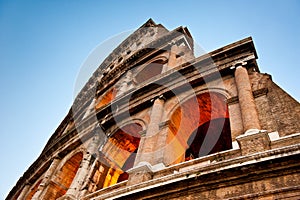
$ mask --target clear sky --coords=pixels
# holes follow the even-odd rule
[[[18,179],[39,155],[46,142],[64,117],[71,106],[73,99],[74,85],[81,66],[91,51],[98,45],[107,39],[122,32],[138,28],[151,17],[157,23],[161,23],[170,30],[182,25],[188,27],[197,43],[208,52],[246,37],[252,36],[258,53],[258,62],[261,72],[272,74],[273,80],[299,101],[300,97],[299,87],[300,63],[300,1],[285,0],[221,1],[159,0],[143,1],[139,0],[83,1],[53,0],[49,1],[15,0],[0,1],[0,82],[1,94],[0,103],[1,107],[0,122],[1,143],[0,148],[1,155],[0,176],[0,199],[4,199],[8,192],[15,184]]]

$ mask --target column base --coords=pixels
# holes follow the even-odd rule
[[[236,139],[241,149],[242,153],[242,155],[246,155],[264,151],[270,149],[270,139],[267,131],[266,130],[250,129],[245,132],[245,134],[238,136]]]
[[[67,194],[57,199],[58,200],[77,200],[77,197],[76,199],[74,195],[69,195]]]
[[[126,172],[129,174],[129,178],[127,184],[128,185],[132,185],[140,183],[146,181],[151,180],[153,176],[154,172],[155,172],[164,168],[165,167],[164,164],[160,163],[156,165],[152,166],[150,163],[146,162],[140,162],[137,166],[130,169]]]

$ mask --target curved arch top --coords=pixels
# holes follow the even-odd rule
[[[169,153],[172,152],[173,158],[168,159],[167,163],[175,163],[184,161],[186,152],[192,146],[193,153],[193,157],[199,157],[200,146],[206,145],[211,142],[205,150],[207,154],[231,148],[231,138],[228,109],[225,96],[219,93],[213,92],[205,92],[197,95],[197,96],[187,99],[178,105],[176,109],[171,113],[170,119],[169,132],[167,140],[167,148]],[[220,148],[214,147],[218,142],[219,138],[226,139],[225,145],[219,144]],[[206,153],[201,152],[202,156]],[[198,139],[198,142],[193,140]],[[195,153],[195,148],[198,151]],[[214,151],[210,150],[214,149]]]

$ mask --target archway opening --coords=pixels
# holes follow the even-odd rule
[[[139,84],[140,84],[159,74],[161,74],[163,67],[163,65],[167,62],[162,60],[158,60],[149,64],[142,69],[135,77],[136,83]]]
[[[196,158],[232,148],[232,143],[229,119],[228,108],[226,102],[226,98],[221,94],[214,92],[208,92],[197,95],[195,98],[191,98],[184,102],[172,113],[170,121],[168,138],[167,139],[167,152],[169,156],[166,159],[166,163],[173,164]]]
[[[26,200],[31,200],[35,193],[37,192],[38,188],[42,181],[42,179],[38,181],[34,186],[29,193],[26,198]]]
[[[55,179],[50,182],[49,187],[44,197],[46,199],[50,200],[54,200],[62,196],[66,193],[70,186],[77,172],[83,157],[83,155],[80,151],[79,153],[77,153],[73,156],[67,161],[66,162],[55,175]]]
[[[116,94],[117,92],[115,88],[113,88],[111,89],[104,94],[104,95],[99,97],[97,100],[95,107],[96,110],[101,108],[108,104],[109,103],[116,98]]]
[[[139,133],[143,130],[142,126],[136,123],[132,123],[125,126],[119,129],[109,138],[107,142],[103,147],[101,151],[101,157],[100,161],[96,167],[91,179],[93,183],[90,190],[92,192],[96,190],[110,186],[128,179],[128,175],[127,170],[133,167],[140,141],[140,135]]]
[[[214,119],[206,122],[193,131],[189,138],[187,142],[189,146],[185,153],[185,161],[189,160],[218,152],[230,149],[232,148],[232,142],[231,138],[230,129],[229,118],[220,118]]]

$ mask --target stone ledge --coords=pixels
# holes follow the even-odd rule
[[[70,195],[65,195],[61,197],[56,200],[76,200],[78,199],[74,197],[76,196]]]
[[[277,148],[288,145],[300,144],[300,133],[296,133],[282,137],[280,137],[278,133],[279,132],[271,133],[269,133],[269,135],[271,142],[271,148]],[[276,135],[276,133],[278,134],[278,136],[274,136]]]
[[[149,180],[141,183],[117,189],[112,191],[109,187],[102,190],[94,193],[86,196],[81,200],[88,200],[105,199],[123,197],[127,195],[136,193],[164,186],[173,183],[190,179],[194,179],[200,176],[221,171],[226,170],[234,169],[238,167],[242,167],[261,162],[271,160],[279,158],[283,158],[287,156],[294,156],[300,153],[300,144],[290,146],[266,151],[244,156],[241,156],[234,158],[217,162],[213,162],[207,165],[200,166],[202,165],[197,166],[190,170],[181,172],[178,170],[186,166],[191,166],[196,164],[190,161],[178,164],[175,166],[166,167],[165,169],[155,172],[156,173],[160,173],[166,170],[174,172],[165,176],[154,179]],[[237,151],[236,149],[231,151]]]
[[[165,168],[164,164],[160,163],[156,165],[152,166],[150,163],[146,162],[142,162],[137,165],[137,166],[130,169],[126,172],[129,174],[129,179],[127,185],[132,185],[147,181],[152,179],[155,172],[157,172]]]

